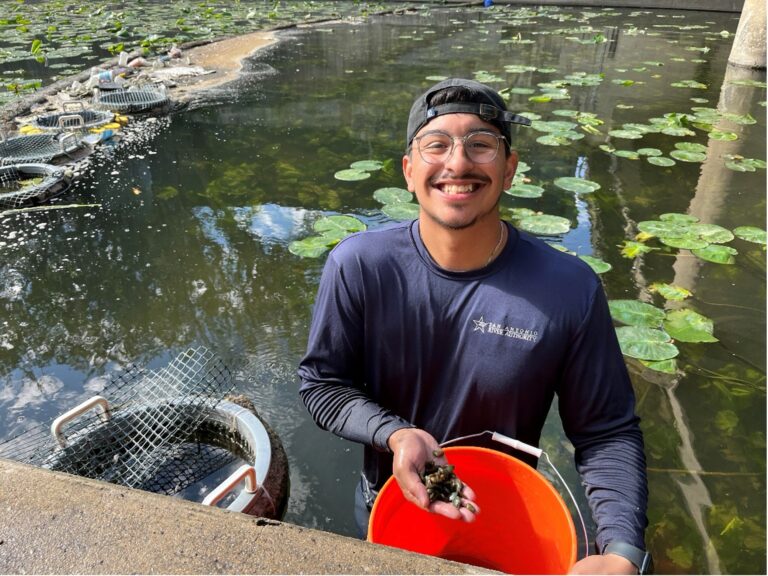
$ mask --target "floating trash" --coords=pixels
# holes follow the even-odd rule
[[[76,101],[72,102],[65,102],[62,107],[62,112],[37,116],[32,123],[33,126],[45,131],[53,131],[57,132],[68,131],[72,131],[85,132],[105,125],[113,121],[114,115],[111,111],[86,109],[84,105],[81,101]]]
[[[19,136],[5,139],[0,136],[0,165],[31,163],[47,163],[61,156],[70,156],[79,150],[84,144],[78,134],[71,133],[44,133]]]
[[[164,84],[148,86],[124,88],[106,91],[95,88],[94,93],[94,104],[96,108],[124,114],[144,113],[158,111],[169,105],[170,101]]]
[[[0,445],[0,456],[49,469],[168,495],[179,493],[239,458],[247,463],[210,493],[203,504],[214,505],[244,479],[246,486],[227,509],[274,518],[282,517],[287,499],[288,473],[287,459],[278,438],[256,414],[252,404],[227,396],[235,388],[230,371],[211,351],[201,347],[183,352],[165,368],[155,371],[132,367],[113,376],[102,392],[54,419],[52,423],[35,427]]]
[[[41,204],[65,192],[70,186],[71,178],[66,170],[62,167],[45,164],[19,164],[0,167],[0,209],[13,209],[25,206]]]

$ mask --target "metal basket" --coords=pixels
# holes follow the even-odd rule
[[[65,134],[51,133],[45,133],[19,136],[10,138],[0,137],[0,165],[32,163],[47,163],[58,157],[65,155],[69,156],[81,148],[84,144],[78,135],[70,132]]]
[[[166,494],[174,493],[199,480],[233,458],[219,451],[203,450],[196,435],[211,412],[233,388],[231,373],[220,359],[203,347],[183,352],[164,369],[153,371],[132,367],[113,377],[100,396],[96,396],[55,419],[50,425],[38,426],[0,445],[0,456],[50,469]],[[197,453],[197,459],[189,459],[190,452]]]
[[[114,117],[113,113],[109,111],[86,109],[84,105],[81,101],[73,101],[71,102],[65,102],[62,106],[62,112],[37,116],[33,121],[32,125],[42,130],[55,132],[72,131],[84,132],[104,125],[112,121]]]
[[[14,165],[0,166],[0,209],[13,209],[43,203],[65,192],[70,187],[71,179],[64,168],[45,164],[18,164]]]
[[[164,84],[133,87],[126,89],[121,88],[114,90],[94,90],[94,106],[103,110],[110,110],[116,113],[129,114],[153,112],[167,107],[170,103]]]

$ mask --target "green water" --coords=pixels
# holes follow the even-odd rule
[[[634,260],[622,257],[619,246],[637,233],[637,223],[670,212],[690,213],[730,229],[746,224],[765,228],[765,171],[738,172],[725,168],[725,153],[765,160],[765,88],[731,81],[765,81],[765,75],[727,69],[726,63],[737,18],[731,14],[613,10],[441,9],[282,33],[281,42],[252,59],[242,80],[179,115],[131,125],[121,145],[104,150],[62,203],[95,203],[101,206],[0,217],[0,439],[47,420],[102,388],[107,374],[131,361],[157,368],[191,344],[205,344],[226,357],[236,372],[239,391],[250,396],[283,440],[291,465],[291,494],[286,521],[352,535],[352,492],[361,464],[360,448],[317,429],[299,400],[295,367],[302,354],[323,259],[302,259],[287,251],[289,242],[312,235],[312,224],[320,215],[352,214],[373,227],[388,221],[372,193],[379,187],[404,185],[399,169],[409,103],[435,76],[493,74],[495,88],[530,88],[572,73],[604,74],[597,86],[571,86],[566,99],[531,103],[528,94],[511,94],[510,109],[537,113],[545,120],[564,120],[552,113],[565,108],[593,113],[605,123],[569,146],[552,147],[535,141],[544,133],[518,128],[514,143],[533,183],[546,188],[541,199],[502,198],[503,208],[524,207],[571,219],[571,231],[555,240],[579,254],[598,256],[613,266],[602,276],[609,298],[643,299],[663,308],[665,301],[648,290],[655,281],[683,285],[695,295],[683,304],[712,319],[718,343],[678,343],[677,376],[650,371],[628,358],[646,440],[650,496],[648,540],[659,573],[765,573],[765,254],[760,245],[736,239],[728,244],[739,251],[732,266],[706,262],[681,249],[656,250]],[[651,133],[636,141],[609,137],[607,131],[673,112],[688,113],[695,106],[718,108],[757,120],[746,126],[723,120],[721,128],[738,134],[736,141],[718,142],[699,129],[689,138]],[[705,163],[679,162],[668,169],[613,155],[597,148],[607,143],[618,149],[658,148],[666,156],[681,140],[709,147]],[[549,420],[543,444],[577,493],[579,486],[556,415]],[[385,161],[385,168],[362,182],[338,182],[333,174],[364,158]],[[601,190],[577,197],[552,185],[555,177],[579,175],[599,183]],[[680,80],[696,80],[707,88],[672,88]],[[531,65],[540,70],[509,73],[508,65]]]

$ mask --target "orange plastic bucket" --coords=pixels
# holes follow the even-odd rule
[[[576,561],[577,539],[572,518],[565,503],[553,486],[532,467],[506,454],[493,450],[474,447],[445,447],[446,459],[454,465],[456,475],[474,489],[481,511],[473,523],[462,522],[424,511],[405,499],[393,476],[384,484],[372,508],[368,533],[368,541],[509,573],[526,574],[565,574]]]

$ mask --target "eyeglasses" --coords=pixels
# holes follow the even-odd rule
[[[497,156],[501,141],[506,140],[504,136],[492,132],[482,131],[473,132],[466,135],[455,137],[443,132],[435,131],[413,138],[415,145],[425,163],[434,164],[443,163],[450,159],[454,151],[457,140],[462,142],[464,151],[470,161],[474,163],[483,164],[492,162]]]

